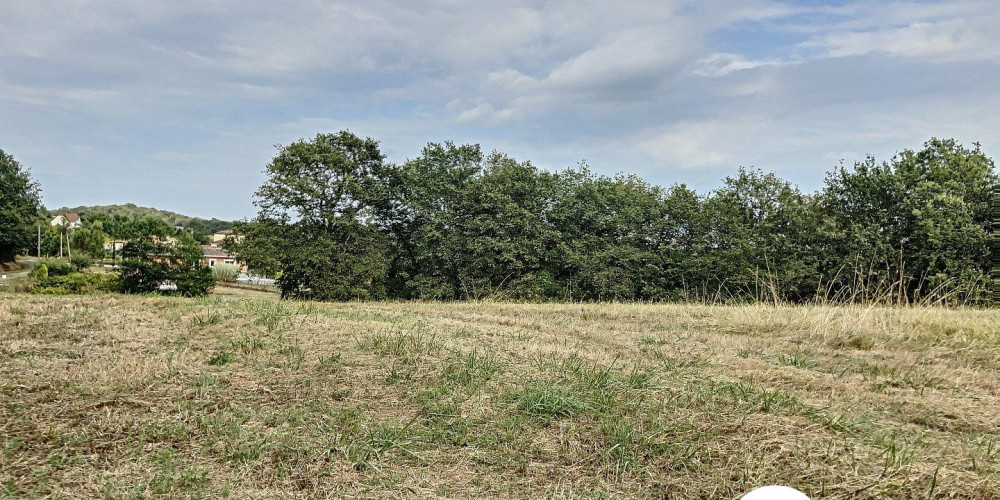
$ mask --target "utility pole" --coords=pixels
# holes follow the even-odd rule
[[[39,223],[37,226],[38,230],[37,235],[37,246],[36,257],[40,259],[41,258],[40,253],[40,247],[41,231],[41,227]]]

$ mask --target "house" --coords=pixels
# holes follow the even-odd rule
[[[218,231],[212,235],[211,240],[212,244],[216,244],[221,243],[224,239],[232,234],[232,230],[227,229],[227,230]]]
[[[218,245],[225,241],[228,238],[232,238],[238,243],[243,239],[242,235],[235,235],[231,229],[227,229],[216,232],[212,235],[211,240],[211,245]]]
[[[66,213],[55,216],[50,222],[50,226],[55,227],[65,227],[69,229],[76,229],[82,227],[82,222],[79,215],[75,213]]]
[[[245,261],[221,248],[213,245],[201,245],[203,256],[202,262],[205,266],[212,267],[218,264],[227,264],[239,266],[241,272],[247,272],[247,267]]]

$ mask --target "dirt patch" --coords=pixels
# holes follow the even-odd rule
[[[0,272],[10,272],[19,271],[27,268],[28,265],[16,262],[0,262]]]

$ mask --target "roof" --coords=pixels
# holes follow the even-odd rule
[[[215,234],[226,235],[232,234],[234,232],[230,229],[227,229],[216,232]]]
[[[201,245],[203,255],[206,257],[227,258],[236,258],[236,257],[223,249],[219,247],[210,245]]]
[[[62,214],[58,214],[51,220],[50,225],[54,226],[67,225],[77,225],[81,224],[79,215],[75,213],[66,213]]]

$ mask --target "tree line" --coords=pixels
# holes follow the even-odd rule
[[[645,301],[673,300],[807,302],[814,301],[908,303],[919,301],[982,305],[989,300],[991,261],[991,195],[999,184],[994,164],[974,143],[972,150],[950,139],[930,139],[919,151],[905,150],[885,162],[873,158],[829,171],[821,190],[808,194],[772,173],[742,168],[711,192],[699,193],[682,184],[661,188],[633,175],[600,176],[584,166],[551,173],[498,152],[484,153],[479,145],[428,144],[417,157],[396,165],[386,161],[377,141],[342,131],[282,146],[266,168],[268,179],[255,194],[256,218],[237,224],[227,246],[245,258],[252,270],[277,277],[284,297],[322,300],[413,299],[454,300],[501,298],[520,300]]]

